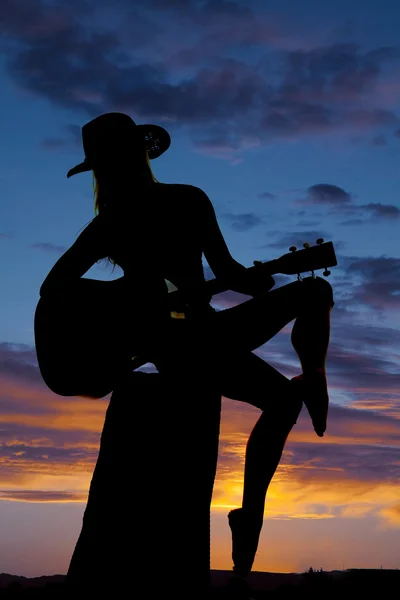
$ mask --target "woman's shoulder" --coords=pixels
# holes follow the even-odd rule
[[[181,192],[183,193],[191,190],[192,189],[196,189],[196,186],[190,185],[191,184],[179,183],[171,183],[157,182],[155,185],[158,189],[165,193],[172,192]]]
[[[190,202],[198,208],[204,207],[206,204],[211,203],[206,193],[198,186],[184,183],[158,183],[161,194],[170,197],[172,201],[173,199]]]
[[[82,229],[82,234],[87,233],[85,234],[91,233],[96,231],[102,227],[104,223],[104,218],[102,218],[100,214],[98,214],[94,217],[88,222],[85,225]]]
[[[99,214],[92,219],[83,226],[78,233],[77,239],[79,239],[81,243],[86,242],[90,243],[93,238],[97,238],[103,234],[105,226],[105,219]]]

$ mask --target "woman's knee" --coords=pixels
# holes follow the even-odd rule
[[[283,432],[288,433],[296,423],[302,409],[303,403],[301,399],[294,395],[287,397],[277,405],[271,406],[263,410],[263,414],[270,425],[272,425],[278,436]]]
[[[305,292],[305,296],[304,299],[307,304],[308,305],[322,302],[331,306],[331,308],[334,304],[333,297],[333,290],[331,284],[327,280],[317,276],[318,277],[308,277],[303,279],[301,283]]]

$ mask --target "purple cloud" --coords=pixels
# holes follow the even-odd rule
[[[379,217],[392,219],[400,217],[400,210],[397,206],[391,205],[387,205],[380,203],[370,203],[359,208],[369,211],[371,213],[371,217]]]
[[[284,456],[282,460],[282,464],[296,465],[296,478],[305,484],[309,483],[342,481],[363,482],[372,486],[382,483],[390,483],[395,485],[400,483],[400,467],[398,459],[400,426],[399,425],[396,437],[397,443],[395,447],[382,447],[375,445],[326,443],[317,448],[314,443],[290,443],[290,449],[292,453],[290,457]],[[363,426],[361,417],[356,424]]]
[[[13,467],[18,469],[18,464],[21,459],[25,463],[29,462],[34,465],[43,461],[49,464],[56,462],[59,464],[71,464],[88,460],[91,464],[97,459],[98,449],[91,450],[86,447],[76,448],[66,448],[42,445],[27,445],[19,443],[14,445],[10,444],[5,445],[0,443],[0,452],[1,462],[3,469],[9,469]]]
[[[133,113],[136,119],[151,118],[176,130],[185,128],[195,146],[207,152],[224,150],[222,156],[229,159],[247,148],[267,144],[275,137],[321,134],[341,131],[353,135],[356,130],[378,130],[398,126],[399,120],[393,112],[372,102],[388,65],[399,58],[397,50],[385,47],[364,51],[354,45],[344,44],[304,50],[282,50],[279,39],[287,37],[287,32],[272,29],[267,18],[236,2],[176,2],[166,5],[155,0],[151,3],[137,2],[134,13],[129,2],[120,1],[119,27],[109,24],[101,30],[90,25],[99,14],[106,16],[106,8],[76,1],[66,7],[49,7],[47,3],[37,0],[30,4],[20,1],[7,5],[2,25],[2,34],[6,44],[8,74],[18,85],[64,109],[73,110],[92,117],[107,110],[121,110]],[[250,45],[260,52],[259,61],[252,63],[232,58],[232,49]],[[186,22],[186,35],[176,36],[176,18]],[[58,138],[44,141],[46,146],[62,145]],[[265,59],[265,39],[271,44],[269,60]],[[249,139],[249,122],[253,133]]]
[[[95,431],[78,429],[65,429],[46,426],[38,426],[9,420],[2,423],[1,434],[3,447],[8,446],[17,439],[19,443],[28,448],[35,448],[39,447],[52,448],[63,448],[67,446],[78,448],[90,448],[90,452],[98,446],[99,440],[99,432]],[[27,403],[23,408],[23,415],[41,414],[38,412],[33,413]],[[92,460],[95,456],[94,454],[90,454]]]
[[[398,58],[398,52],[395,48],[387,47],[382,47],[371,51],[363,52],[354,44],[335,44],[331,46],[316,48],[306,51],[300,49],[290,53],[286,65],[286,71],[283,85],[284,97],[301,102],[317,101],[330,103],[337,101],[350,106],[363,95],[373,90],[384,63],[389,62]]]
[[[347,226],[356,226],[366,224],[376,223],[377,220],[397,219],[400,215],[400,210],[397,206],[379,203],[367,203],[369,204],[347,206],[340,209],[340,213],[344,213],[350,215],[357,215],[359,214],[363,217],[358,217],[354,216],[354,218],[347,219],[340,224]],[[335,210],[334,208],[330,214],[335,214]]]
[[[20,344],[16,345],[3,342],[0,342],[0,375],[8,375],[26,380],[32,383],[42,383],[42,379],[38,370],[36,352],[32,347]]]
[[[64,30],[69,25],[71,17],[65,9],[59,6],[51,5],[40,0],[13,0],[13,2],[9,2],[3,6],[0,33],[7,36],[15,36],[30,41],[34,41],[45,37],[49,35],[56,35]],[[79,4],[73,1],[74,8],[78,8]]]
[[[352,194],[340,187],[335,185],[324,183],[316,184],[307,189],[307,198],[310,203],[315,204],[324,204],[337,206],[338,205],[346,205],[350,203],[352,199]]]
[[[324,183],[313,185],[306,189],[306,197],[296,201],[297,204],[304,205],[310,204],[328,207],[330,215],[345,214],[351,217],[342,222],[343,225],[352,225],[354,226],[376,221],[376,219],[388,219],[398,218],[400,214],[400,210],[397,206],[378,203],[372,203],[357,205],[354,202],[355,195],[336,185]]]
[[[353,302],[365,305],[370,308],[378,312],[390,309],[397,310],[400,308],[400,259],[389,257],[369,257],[356,259],[346,258],[346,268],[348,274],[355,274],[362,278],[361,283],[354,285],[352,292],[352,298]]]

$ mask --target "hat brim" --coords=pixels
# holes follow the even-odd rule
[[[83,162],[70,169],[67,174],[67,178],[69,178],[74,175],[84,172],[90,171],[92,168],[89,163],[89,161],[85,159]]]
[[[162,126],[147,124],[142,124],[134,126],[143,137],[145,141],[148,153],[149,159],[152,160],[162,155],[169,147],[171,143],[171,139],[169,134]],[[92,166],[86,157],[85,160],[69,170],[66,177],[69,178],[74,175],[92,170]]]

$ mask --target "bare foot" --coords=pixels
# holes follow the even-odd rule
[[[320,370],[297,376],[292,379],[299,387],[300,396],[306,406],[312,421],[314,429],[319,437],[323,437],[327,425],[327,421],[329,401],[326,376],[325,372]]]

